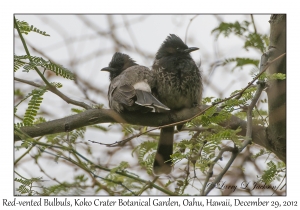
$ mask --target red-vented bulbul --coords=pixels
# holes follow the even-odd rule
[[[110,80],[111,82],[109,87],[108,94],[109,106],[113,109],[118,112],[129,111],[133,111],[148,112],[154,110],[169,110],[169,108],[163,104],[158,100],[151,94],[151,90],[156,83],[155,78],[152,71],[151,71],[146,67],[138,65],[134,60],[127,55],[119,52],[116,52],[113,56],[110,62],[108,67],[102,68],[101,71],[108,71],[110,74]]]
[[[162,44],[156,54],[152,69],[155,72],[157,80],[155,94],[158,100],[167,106],[172,110],[179,110],[185,108],[190,108],[198,105],[201,103],[202,91],[202,84],[200,72],[194,61],[190,55],[190,52],[200,49],[195,47],[189,47],[177,36],[171,33]],[[160,134],[157,151],[154,162],[153,169],[154,174],[158,175],[163,173],[166,174],[170,173],[172,169],[170,158],[173,152],[173,146],[174,126],[162,128]]]

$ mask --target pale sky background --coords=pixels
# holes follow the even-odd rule
[[[53,61],[60,64],[78,74],[91,84],[106,91],[109,84],[108,73],[100,72],[100,69],[107,66],[114,52],[113,43],[110,36],[104,38],[95,34],[95,31],[87,27],[79,17],[74,15],[17,15],[17,19],[26,21],[51,35],[49,38],[35,33],[29,33],[25,38],[27,42],[44,53]],[[215,41],[215,35],[211,33],[212,29],[218,26],[218,18],[228,22],[233,22],[237,20],[245,20],[250,21],[250,15],[218,15],[218,17],[211,15],[200,15],[195,18],[189,27],[187,45],[198,47],[201,49],[191,54],[197,63],[201,62],[201,70],[203,75],[210,75],[210,65],[215,62],[222,61],[226,58],[238,57],[250,57],[256,59],[260,59],[260,52],[250,48],[248,52],[243,49],[243,40],[232,35],[226,38],[221,35],[217,41]],[[121,25],[116,32],[117,36],[125,43],[127,43],[133,48],[137,47],[148,54],[153,56],[165,38],[171,33],[176,34],[184,40],[187,27],[191,18],[196,17],[193,15],[113,15],[113,19],[117,24]],[[248,66],[242,71],[237,69],[232,76],[228,71],[232,68],[219,67],[214,70],[213,77],[209,78],[211,83],[221,91],[224,97],[238,88],[243,88],[246,80],[251,80],[249,72],[253,70],[253,66]],[[102,31],[107,32],[110,30],[105,15],[90,15],[83,18],[90,21],[98,28]],[[259,33],[265,34],[269,33],[269,15],[255,15],[254,19]],[[151,67],[153,60],[142,56],[134,50],[130,51],[120,49],[123,53],[127,53],[140,64]],[[69,89],[64,92],[71,97],[78,100],[85,95],[78,95],[79,90]],[[87,38],[82,41],[78,41],[66,49],[64,40],[75,39],[82,36]],[[34,73],[27,75],[20,71],[16,73],[16,77],[21,76],[25,78],[40,80],[38,76]],[[214,90],[204,86],[204,96],[218,96]],[[124,26],[124,19],[130,22],[140,18],[144,19],[140,22],[131,24],[128,31]],[[23,54],[24,50],[18,38],[16,41],[16,54]],[[90,98],[99,103],[103,103],[108,107],[107,100],[95,95]],[[63,117],[66,113],[54,112],[59,117]],[[41,56],[32,50],[31,50],[32,55]],[[82,62],[87,56],[89,61]],[[69,62],[76,62],[75,67]]]
[[[204,74],[208,74],[209,64],[208,59],[214,59],[214,61],[227,57],[241,56],[250,56],[259,57],[259,53],[250,51],[249,54],[241,54],[241,49],[242,41],[238,40],[226,41],[230,39],[220,37],[217,46],[213,44],[214,42],[214,37],[210,32],[217,24],[216,18],[210,15],[197,17],[193,22],[189,28],[187,45],[191,46],[200,47],[199,51],[192,53],[193,58],[199,63],[201,57],[202,64],[201,69]],[[27,41],[45,50],[50,58],[68,68],[71,66],[66,62],[71,58],[75,60],[80,59],[91,52],[96,52],[101,49],[109,49],[111,45],[108,40],[87,40],[75,46],[69,51],[63,51],[59,46],[62,42],[61,35],[57,33],[45,24],[45,19],[44,21],[34,16],[23,15],[16,17],[20,20],[24,20],[40,29],[45,31],[51,35],[50,37],[45,37],[32,33],[24,37]],[[185,32],[190,18],[195,15],[173,17],[173,15],[163,17],[151,16],[147,18],[140,24],[135,24],[131,26],[131,30],[139,47],[150,54],[154,54],[162,42],[169,33],[175,33],[183,39],[185,38]],[[71,70],[79,74],[96,86],[107,89],[109,83],[107,74],[99,71],[102,67],[107,65],[114,51],[107,50],[104,55],[100,55],[81,65]],[[56,16],[54,19],[59,25],[63,25],[64,35],[71,37],[85,34],[89,35],[91,31],[83,27],[77,17],[76,25],[74,24],[76,17],[69,16]],[[240,83],[239,80],[247,81],[247,76],[246,71],[250,72],[251,68],[243,71],[235,70],[236,73],[243,73],[239,78],[238,74],[235,80],[234,85],[228,86],[229,79],[220,71],[214,77],[212,81],[224,88],[224,96],[238,87],[244,87],[245,83]],[[8,140],[12,139],[12,132],[6,132],[12,130],[12,126],[8,126],[7,120],[5,123],[9,129],[4,129],[6,138],[3,154],[5,154],[5,162],[1,165],[7,165],[8,169],[5,176],[10,180],[12,176],[12,161],[7,162],[10,156],[7,152],[12,150],[12,144],[7,144]],[[241,4],[230,4],[226,6],[230,8],[232,6],[236,7],[241,6],[239,13],[255,11],[263,12],[261,8],[269,8],[265,11],[275,12],[277,8],[283,12],[282,7],[275,7],[272,11],[270,6],[271,2],[265,1],[258,1],[255,7],[255,1],[252,6],[247,4],[247,10],[245,10]],[[269,15],[254,16],[260,33],[264,33],[268,32],[268,23]],[[12,16],[13,12],[28,12],[33,10],[26,10],[26,6],[24,3],[25,8],[20,8],[14,11],[8,10],[4,12],[5,18],[1,19],[6,23],[8,31],[12,29]],[[230,12],[230,10],[225,10],[225,4],[219,2],[217,10],[212,3],[209,11],[204,9],[205,5],[199,5],[196,11],[201,12]],[[3,37],[8,37],[9,41],[2,45],[9,49],[4,55],[8,57],[7,61],[12,59],[12,33],[4,31]],[[9,73],[7,77],[3,77],[2,88],[10,99],[12,91],[5,91],[13,84],[9,83],[11,75]],[[147,66],[151,66],[152,61],[139,56],[138,54],[132,53],[130,55],[140,64]],[[107,26],[100,16],[95,16],[87,17],[101,28],[105,30]],[[133,44],[126,29],[118,30],[118,35],[127,42]],[[71,91],[63,89],[63,92],[79,101],[82,96],[76,94],[80,91]],[[195,12],[195,7],[180,7],[175,11],[190,12]],[[58,118],[67,114],[45,107]],[[245,19],[243,14],[239,16],[226,16],[225,21],[233,21],[237,18]],[[289,173],[288,180],[292,182],[292,174],[297,172],[297,168],[288,168]],[[103,103],[107,106],[107,100],[94,96],[93,100]],[[204,96],[213,96],[215,92],[206,88]],[[148,7],[148,12],[157,11],[157,3],[154,11],[149,11],[156,3],[152,3],[143,6]],[[7,180],[2,186],[5,184],[7,190],[12,196],[12,188],[10,183],[7,187]],[[61,5],[60,8],[56,7],[52,11],[60,12],[67,7]],[[12,69],[11,63],[7,63],[3,69],[7,72],[8,69]],[[294,37],[295,39],[297,33],[293,33],[288,35],[288,42]],[[80,7],[74,5],[74,12],[83,12]],[[292,149],[290,144],[288,143],[289,154],[297,154]],[[298,84],[291,81],[297,77],[289,76],[289,84]],[[213,56],[217,48],[220,53],[221,57]],[[60,105],[55,102],[56,98],[50,98],[58,109]],[[293,130],[294,123],[289,123],[289,131]],[[22,53],[21,48],[16,48],[16,54]],[[289,21],[295,21],[292,15],[287,17]],[[292,165],[293,157],[288,157],[289,164]],[[288,49],[295,47],[296,43],[288,45]],[[287,136],[296,137],[294,142],[298,142],[296,135],[291,134]],[[107,12],[105,11],[99,11],[92,8],[92,12]],[[290,52],[288,61],[293,60]],[[288,104],[288,112],[291,108],[292,103]],[[117,17],[117,20],[122,21],[122,17]],[[110,133],[112,138],[119,138]],[[288,63],[288,68],[293,65]],[[288,186],[290,190],[294,186]],[[56,43],[57,49],[53,47]],[[263,4],[269,7],[262,7]],[[292,92],[287,95],[294,95]],[[290,22],[288,26],[294,24]],[[8,115],[8,119],[13,120]],[[233,74],[227,74],[229,77]],[[128,19],[133,18],[128,16]],[[41,10],[38,12],[45,12]],[[5,59],[6,57],[0,56]]]

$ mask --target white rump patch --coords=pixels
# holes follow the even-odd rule
[[[143,90],[141,91],[151,92],[151,88],[150,88],[149,84],[144,81],[142,81],[137,83],[136,83],[133,85],[134,89]]]

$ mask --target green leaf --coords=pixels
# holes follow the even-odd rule
[[[133,133],[134,132],[134,128],[133,127],[135,126],[128,124],[122,124],[122,129],[123,127],[122,131],[125,135],[126,136],[127,136]]]
[[[247,51],[249,47],[257,48],[258,49],[263,53],[267,50],[268,44],[269,44],[268,37],[267,35],[263,35],[258,33],[250,33],[250,34],[246,36],[246,40],[247,39],[244,45],[244,47]]]
[[[85,109],[71,108],[71,111],[77,114],[81,113],[85,111]]]
[[[37,115],[37,111],[39,110],[40,105],[42,102],[43,98],[41,96],[48,90],[44,89],[33,89],[31,93],[32,96],[28,104],[28,108],[26,109],[23,121],[24,125],[29,126],[27,125],[32,125],[34,122],[35,116]]]
[[[17,24],[21,33],[28,35],[29,32],[35,32],[40,34],[44,36],[51,36],[44,31],[42,31],[32,25],[30,27],[28,23],[24,21],[19,21],[17,18],[16,20]],[[14,27],[15,28],[16,28],[15,24]]]
[[[80,127],[82,128],[78,128],[70,132],[69,138],[71,143],[75,143],[75,141],[79,138],[83,139],[84,137],[85,131],[86,133],[86,127]]]
[[[267,74],[267,79],[270,80],[285,80],[286,78],[286,74],[279,73],[276,73],[272,74]]]
[[[237,57],[238,58],[231,58],[225,59],[225,62],[224,60],[223,65],[225,65],[229,63],[235,63],[235,65],[233,69],[232,70],[232,71],[236,68],[240,67],[242,70],[243,66],[248,65],[255,65],[253,66],[258,67],[260,61],[256,59],[245,58],[241,58]]]
[[[49,60],[45,60],[41,57],[23,55],[21,56],[14,55],[14,71],[16,71],[22,67],[24,72],[29,72],[30,70],[34,70],[34,68],[39,67],[41,67],[45,69],[45,70],[49,70],[55,73],[55,74],[71,80],[74,80],[74,74],[70,71],[61,65],[55,63]],[[61,83],[56,83],[56,84],[58,88],[62,86]]]
[[[93,125],[89,126],[89,127],[97,129],[103,131],[107,131],[107,128],[104,127],[100,125]]]
[[[226,37],[227,37],[232,33],[238,36],[242,36],[247,30],[248,32],[248,27],[250,23],[248,21],[244,21],[241,23],[240,24],[237,20],[236,22],[232,23],[221,22],[219,26],[212,30],[212,33],[215,33],[217,38],[222,34]]]
[[[157,142],[155,141],[147,141],[142,143],[138,146],[132,151],[132,155],[135,151],[138,153],[138,161],[140,165],[146,168],[148,174],[152,174],[152,167],[154,159],[155,151],[157,147]]]
[[[50,84],[57,88],[60,88],[64,86],[60,83],[58,82],[51,82]]]
[[[275,178],[276,173],[277,169],[276,171],[276,165],[271,161],[267,163],[268,169],[269,170],[265,170],[263,176],[262,174],[262,179],[266,184],[270,184]]]
[[[38,124],[46,122],[46,119],[43,117],[39,117],[37,118],[36,118],[33,124]]]
[[[113,172],[117,172],[115,171],[121,172],[125,170],[125,169],[129,167],[129,166],[128,162],[123,161],[119,164],[120,165],[110,170]]]
[[[74,74],[67,69],[65,68],[61,65],[55,63],[51,61],[49,61],[41,67],[46,68],[44,69],[52,71],[58,75],[59,75],[63,77],[68,79],[72,80],[76,79],[74,78]]]

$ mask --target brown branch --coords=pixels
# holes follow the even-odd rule
[[[16,80],[16,81],[24,83],[35,87],[41,88],[45,87],[44,86],[37,83],[31,81],[25,80],[15,77],[14,76],[14,80]]]
[[[91,109],[81,113],[59,119],[39,124],[32,126],[27,126],[21,127],[21,130],[27,134],[32,137],[36,137],[51,134],[59,133],[68,131],[82,127],[102,123],[108,123],[112,122],[123,123],[127,123],[137,125],[157,127],[153,129],[158,129],[157,125],[158,126],[163,127],[164,125],[175,124],[179,121],[182,121],[186,119],[189,119],[199,113],[199,107],[195,107],[191,109],[184,109],[180,111],[171,113],[144,113],[142,118],[140,113],[133,113],[135,112],[119,114],[113,110],[107,109]],[[239,135],[246,135],[246,122],[235,116],[231,116],[231,117],[228,121],[220,123],[220,125],[228,128],[233,129],[241,128]],[[265,147],[264,141],[265,135],[265,128],[261,126],[253,126],[253,142]],[[14,135],[15,140],[19,140],[21,139],[18,135]],[[204,105],[200,107],[203,110],[210,106]]]

